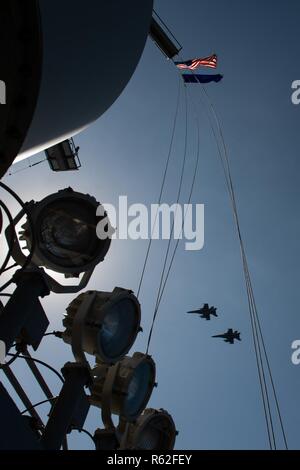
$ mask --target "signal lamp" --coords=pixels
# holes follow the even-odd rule
[[[95,356],[100,361],[110,364],[117,362],[127,354],[134,342],[140,329],[141,314],[140,305],[137,299],[133,294],[132,291],[116,287],[111,293],[106,292],[90,291],[81,294],[71,302],[67,309],[67,314],[63,322],[66,329],[62,335],[65,342],[71,344],[76,359],[81,362],[85,360],[84,352]]]
[[[129,422],[136,420],[146,406],[152,393],[155,383],[155,364],[150,356],[137,352],[131,357],[126,357],[121,361],[110,367],[104,364],[97,364],[92,371],[93,379],[93,383],[91,387],[91,404],[102,408],[102,419],[106,427],[113,427],[111,416],[112,413],[118,415],[123,419]]]
[[[43,266],[54,271],[64,274],[68,277],[77,277],[80,273],[93,270],[96,265],[103,260],[110,246],[111,239],[100,240],[96,234],[96,227],[99,220],[96,215],[96,211],[99,205],[95,198],[74,191],[69,187],[45,198],[41,201],[31,203],[29,207],[36,233],[36,245],[32,260],[37,266]],[[28,222],[23,226],[22,238],[27,242],[27,246],[30,251],[32,242]]]
[[[44,267],[62,274],[66,277],[78,277],[83,272],[79,285],[62,285],[43,270],[45,281],[53,292],[60,293],[73,293],[82,290],[87,284],[96,265],[103,260],[110,246],[111,240],[111,227],[104,209],[102,218],[95,215],[99,204],[93,197],[79,193],[67,188],[45,198],[39,202],[32,201],[26,204],[5,231],[7,242],[14,236],[14,241],[11,254],[17,264],[24,266],[28,261],[20,246],[20,240],[25,240],[30,253],[31,267]],[[100,240],[96,233],[96,224],[102,221],[107,224],[108,237]],[[27,213],[33,223],[29,223],[28,217],[18,240],[15,227]],[[35,228],[32,234],[31,227]]]
[[[124,444],[121,440],[122,447],[131,450],[172,450],[174,447],[177,433],[174,421],[169,413],[162,409],[146,409],[137,419],[136,423],[130,423],[126,434],[126,438]]]

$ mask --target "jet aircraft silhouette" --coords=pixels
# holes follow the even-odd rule
[[[214,306],[210,307],[209,306],[206,302],[203,307],[197,310],[195,310],[187,312],[187,313],[192,314],[197,314],[202,318],[208,320],[210,320],[212,315],[213,316],[218,317],[217,312],[216,314],[217,308],[213,307]]]
[[[234,332],[233,329],[228,329],[228,330],[226,333],[218,335],[212,336],[214,338],[223,338],[225,342],[227,342],[231,344],[234,344],[235,340],[241,341],[240,335],[241,333],[236,330]]]

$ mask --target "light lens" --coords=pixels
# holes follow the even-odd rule
[[[169,413],[162,409],[147,409],[137,419],[134,423],[130,424],[128,433],[126,439],[126,443],[123,444],[123,447],[131,450],[172,450],[174,447],[177,433],[174,421]]]
[[[149,392],[153,377],[153,372],[149,362],[142,362],[134,371],[133,375],[130,381],[126,398],[124,403],[123,414],[129,418],[138,415],[143,408],[146,401],[147,401]]]
[[[67,199],[55,201],[48,205],[41,213],[39,218],[40,224],[39,238],[42,250],[51,259],[67,267],[79,266],[92,260],[102,242],[96,236],[96,215],[93,207],[81,201],[81,205],[72,200]]]
[[[132,338],[134,339],[136,331],[139,326],[139,318],[136,312],[136,306],[133,301],[125,298],[113,305],[105,316],[98,337],[98,341],[100,342],[101,348],[105,356],[113,359],[120,356],[128,351],[128,344],[130,344]]]
[[[156,416],[150,420],[142,431],[139,437],[137,442],[136,449],[143,450],[154,450],[163,449],[167,450],[170,449],[170,434],[169,430],[170,424],[167,419],[163,416]]]
[[[142,432],[137,445],[137,449],[142,450],[153,450],[161,448],[159,444],[161,442],[162,438],[162,434],[161,430],[157,429],[154,429],[153,426],[150,426]]]

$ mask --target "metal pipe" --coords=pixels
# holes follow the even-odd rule
[[[180,53],[181,47],[177,47],[173,41],[154,18],[152,18],[149,35],[161,51],[170,59],[171,59]]]
[[[24,355],[29,356],[25,358],[26,362],[37,381],[45,395],[49,399],[53,397],[53,395],[46,382],[34,361],[30,359],[32,357],[31,356],[27,348],[24,348]]]
[[[32,403],[23,389],[23,388],[13,372],[12,371],[9,366],[3,366],[2,370],[11,384],[24,405],[25,407],[33,418],[37,420],[38,423],[41,428],[44,426],[42,421],[40,417],[34,408]]]

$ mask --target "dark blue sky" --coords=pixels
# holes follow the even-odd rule
[[[217,53],[219,57],[219,72],[224,74],[224,81],[207,88],[219,112],[230,155],[242,226],[256,297],[290,447],[299,448],[298,432],[300,421],[299,401],[300,368],[291,364],[291,342],[300,338],[299,299],[299,152],[300,146],[299,127],[300,107],[291,104],[291,82],[300,78],[299,2],[271,0],[156,0],[155,7],[184,47],[182,54],[187,58]],[[201,129],[201,154],[199,175],[193,201],[205,204],[205,248],[199,252],[186,252],[181,244],[161,307],[150,350],[156,361],[159,387],[154,391],[150,405],[167,409],[173,414],[179,432],[176,448],[213,449],[267,448],[267,439],[258,382],[238,244],[217,150],[205,111],[199,102],[200,90],[195,86],[190,90],[199,110]],[[176,71],[149,39],[143,57],[133,78],[123,94],[106,114],[74,140],[81,146],[82,168],[78,174],[51,174],[46,164],[4,179],[26,200],[39,198],[66,186],[94,195],[102,202],[116,203],[119,195],[127,195],[130,203],[141,202],[148,204],[156,201],[169,142],[177,88]],[[98,266],[89,285],[89,289],[108,290],[120,286],[136,290],[147,243],[140,241],[114,241],[104,263]],[[144,333],[137,340],[134,350],[144,350],[154,305],[165,242],[155,242],[141,296]],[[183,146],[184,125],[182,113],[164,201],[175,201]],[[50,337],[44,343],[40,356],[59,368],[72,357],[69,347]],[[61,328],[62,313],[73,296],[52,296],[43,302],[55,329]],[[206,301],[217,306],[221,316],[209,323],[184,314]],[[209,337],[230,327],[237,328],[242,332],[243,341],[233,347]],[[196,137],[192,123],[183,201],[187,201]],[[19,364],[16,368],[38,402],[41,398],[40,392],[31,386],[31,378]],[[85,426],[91,431],[101,425],[99,410],[93,409]],[[76,436],[71,440],[73,448],[84,448],[90,445],[84,436]],[[50,384],[57,390],[58,383],[49,375]]]

